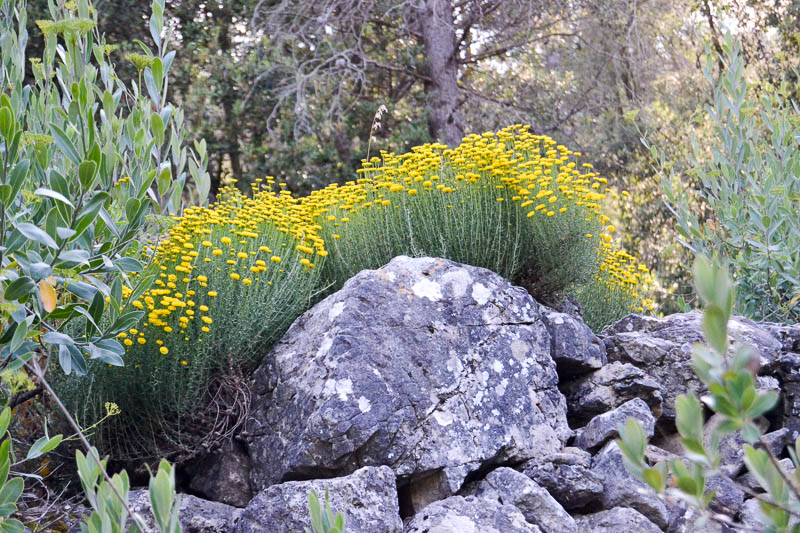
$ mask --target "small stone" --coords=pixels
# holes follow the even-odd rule
[[[630,508],[618,507],[596,513],[576,517],[576,522],[581,531],[589,533],[661,533],[661,529],[643,515],[635,510]]]
[[[603,492],[603,480],[590,470],[588,466],[568,464],[546,463],[537,463],[533,461],[525,463],[523,473],[535,481],[549,492],[556,501],[569,511],[579,510],[596,501],[600,498]]]
[[[553,497],[547,491],[528,476],[507,467],[501,467],[488,474],[485,479],[477,483],[471,493],[480,498],[494,500],[500,503],[513,505],[521,512],[527,521],[538,526],[545,533],[573,533],[577,531],[575,521]]]
[[[249,482],[249,477],[251,468],[249,458],[243,448],[238,442],[230,440],[223,443],[221,449],[187,467],[187,472],[191,477],[189,487],[194,493],[202,496],[207,499],[239,507],[245,507],[253,497]]]
[[[243,510],[221,503],[204,500],[191,495],[181,494],[179,520],[183,533],[229,533],[243,515]],[[129,502],[131,509],[142,517],[150,530],[154,531],[158,530],[151,508],[148,490],[132,490],[129,494]]]
[[[233,533],[291,533],[302,532],[310,523],[308,504],[309,493],[314,488],[322,503],[327,489],[330,499],[330,505],[334,512],[344,513],[347,532],[374,533],[398,533],[402,530],[396,486],[396,479],[391,469],[385,466],[377,467],[365,467],[346,477],[288,482],[271,486],[257,494],[244,511]]]
[[[736,479],[737,482],[751,491],[760,493],[765,492],[764,488],[759,483],[753,475],[749,472],[745,472]],[[778,461],[783,471],[789,476],[793,475],[795,468],[792,460],[788,458],[785,458]]]
[[[454,496],[431,504],[410,519],[403,530],[403,533],[542,533],[538,527],[529,523],[517,508],[509,504],[501,504],[497,501],[481,499],[474,496],[463,497],[459,496]]]
[[[440,469],[428,476],[412,480],[409,484],[408,491],[411,502],[411,512],[417,513],[430,503],[445,499],[456,494],[461,488],[468,473],[479,468],[480,464],[472,464],[459,467]]]
[[[606,364],[606,357],[605,348],[602,342],[581,319],[544,307],[543,319],[551,338],[551,355],[556,363],[559,377],[563,380],[601,368]]]
[[[599,370],[558,385],[567,398],[568,418],[573,427],[582,427],[593,417],[611,410],[637,397],[645,401],[656,418],[660,416],[662,408],[662,397],[659,383],[631,363],[611,362]]]
[[[721,461],[720,470],[730,477],[734,477],[738,475],[744,467],[744,442],[739,431],[722,436],[719,440],[719,453],[722,459]],[[704,445],[708,448],[715,428],[725,419],[722,415],[714,414],[706,422],[704,426]],[[756,423],[762,433],[768,426],[768,422],[763,417],[756,421]]]
[[[596,450],[609,440],[619,435],[618,428],[624,425],[629,418],[639,421],[647,437],[652,437],[656,421],[646,403],[641,398],[635,398],[609,412],[596,416],[584,427],[576,431],[575,442],[576,447],[587,450]]]
[[[622,452],[615,441],[610,441],[595,455],[592,465],[592,472],[603,480],[604,489],[600,499],[604,509],[608,510],[614,507],[630,507],[638,511],[662,529],[666,529],[668,522],[667,508],[664,503],[652,489],[637,479],[628,472],[625,466]]]

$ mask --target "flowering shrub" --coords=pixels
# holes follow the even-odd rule
[[[123,291],[131,306],[146,313],[143,321],[118,334],[117,341],[126,346],[125,368],[90,363],[88,377],[61,382],[61,393],[81,420],[92,421],[102,415],[102,406],[107,400],[116,402],[124,415],[106,422],[98,438],[115,448],[117,458],[149,453],[154,446],[165,454],[192,450],[191,436],[172,422],[196,409],[213,378],[231,369],[246,366],[264,352],[258,347],[275,342],[298,315],[308,308],[317,279],[314,260],[327,254],[303,205],[288,194],[256,190],[250,199],[233,188],[223,189],[216,206],[188,208],[160,242],[145,249],[154,262],[147,273],[155,276],[154,287],[137,296]],[[149,438],[130,438],[132,430]]]
[[[193,441],[187,433],[186,415],[197,411],[210,384],[218,377],[253,364],[322,293],[336,289],[359,270],[380,267],[399,254],[438,256],[490,269],[527,287],[540,299],[572,294],[588,302],[589,321],[599,327],[634,309],[641,310],[647,269],[614,245],[613,228],[601,210],[606,197],[605,180],[593,173],[589,164],[578,166],[577,155],[547,137],[530,134],[525,127],[511,127],[496,134],[472,135],[454,151],[435,144],[421,146],[404,155],[386,154],[364,164],[359,180],[340,186],[332,185],[298,200],[283,190],[276,192],[273,178],[254,185],[252,198],[227,188],[215,206],[188,208],[161,239],[144,250],[152,265],[142,276],[155,275],[155,286],[141,294],[122,293],[130,306],[145,313],[144,321],[120,333],[116,340],[126,346],[125,369],[111,369],[101,363],[91,364],[86,380],[66,380],[62,392],[81,419],[88,423],[103,415],[103,402],[114,401],[123,413],[104,424],[97,439],[115,449],[116,457],[192,451]],[[586,290],[596,283],[604,292]]]
[[[598,328],[630,311],[649,306],[641,294],[647,272],[634,258],[614,247],[610,220],[602,211],[608,194],[605,179],[593,172],[590,163],[578,164],[579,155],[545,136],[531,134],[525,126],[513,126],[496,133],[468,136],[460,146],[452,150],[440,144],[423,145],[401,156],[385,153],[364,163],[361,180],[341,186],[334,185],[312,193],[304,202],[310,204],[331,254],[325,264],[323,277],[338,286],[361,269],[380,267],[398,254],[437,256],[490,269],[524,286],[545,303],[574,292],[587,305],[587,320]],[[595,304],[584,287],[600,281],[604,300]],[[596,318],[591,314],[604,313]]]

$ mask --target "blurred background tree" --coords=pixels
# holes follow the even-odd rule
[[[166,10],[179,50],[171,75],[176,100],[184,107],[192,135],[207,139],[213,191],[234,177],[244,189],[253,179],[271,174],[286,182],[291,191],[302,194],[330,183],[352,179],[362,159],[381,150],[404,152],[412,146],[433,140],[453,145],[466,133],[499,129],[520,122],[582,151],[621,193],[619,220],[628,247],[653,268],[659,280],[657,299],[666,313],[678,309],[676,296],[693,292],[685,266],[691,264],[689,253],[674,239],[673,218],[661,198],[659,170],[641,139],[658,148],[685,187],[697,187],[689,177],[692,136],[702,143],[711,133],[705,106],[711,102],[711,87],[701,71],[707,49],[717,53],[726,28],[741,41],[748,79],[757,90],[785,83],[792,96],[798,96],[797,66],[800,56],[800,0],[579,0],[568,3],[550,0],[167,0]],[[149,43],[146,26],[150,6],[133,0],[96,0],[101,31],[125,53],[138,50],[136,39]],[[41,35],[34,22],[53,0],[29,0],[31,45],[40,47]],[[382,104],[388,107],[378,131],[370,133],[374,114]],[[120,76],[135,76],[134,66]]]

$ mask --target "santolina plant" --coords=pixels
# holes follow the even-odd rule
[[[96,438],[97,443],[115,451],[115,459],[158,453],[168,455],[193,451],[190,432],[180,419],[195,409],[214,378],[236,369],[247,366],[264,353],[261,347],[273,344],[297,316],[308,308],[317,279],[314,258],[325,256],[324,246],[302,204],[288,194],[256,190],[250,199],[233,188],[223,189],[218,203],[211,208],[189,207],[159,243],[151,243],[152,267],[142,275],[154,276],[153,288],[138,296],[122,291],[132,307],[145,311],[144,321],[119,334],[117,340],[126,347],[125,366],[117,369],[90,360],[87,377],[76,379],[65,378],[58,383],[61,394],[82,422],[90,423],[102,416],[103,402],[114,401],[123,414],[104,423]]]
[[[381,267],[396,255],[437,256],[487,268],[523,285],[545,302],[572,293],[585,303],[589,322],[598,328],[632,310],[642,310],[652,304],[642,296],[648,277],[646,268],[614,245],[614,229],[602,208],[608,194],[605,179],[595,174],[590,164],[579,164],[578,155],[548,137],[530,134],[526,127],[516,126],[494,133],[468,136],[456,150],[437,144],[422,145],[403,155],[386,154],[365,162],[359,179],[341,186],[332,185],[299,200],[276,188],[272,177],[254,184],[251,198],[231,188],[224,191],[218,203],[208,208],[190,208],[147,253],[154,264],[141,275],[155,276],[155,287],[140,295],[125,293],[131,306],[145,312],[144,321],[117,336],[126,349],[126,367],[112,369],[102,364],[90,364],[88,379],[67,381],[63,394],[73,400],[73,408],[87,424],[103,415],[102,404],[111,400],[123,411],[102,429],[98,441],[113,448],[117,457],[181,450],[182,418],[196,410],[211,381],[237,368],[254,366],[299,314],[324,293],[336,289],[361,269]]]
[[[386,153],[363,164],[360,180],[341,186],[334,185],[313,193],[303,202],[310,205],[331,255],[324,263],[323,277],[336,287],[363,268],[377,268],[399,254],[438,256],[492,270],[522,285],[545,303],[572,293],[587,304],[588,321],[599,328],[626,313],[653,305],[641,295],[648,271],[631,256],[613,246],[614,229],[602,206],[611,193],[605,192],[606,180],[593,172],[590,163],[578,164],[579,154],[545,136],[531,134],[525,126],[513,126],[498,132],[467,136],[459,147],[452,150],[441,144],[426,144],[400,156]],[[602,302],[586,287],[597,282],[602,286]]]

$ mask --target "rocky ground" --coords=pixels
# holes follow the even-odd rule
[[[185,532],[301,532],[308,524],[308,490],[329,491],[332,507],[345,513],[348,533],[668,532],[727,531],[716,522],[697,528],[694,515],[677,502],[662,500],[626,472],[616,439],[618,425],[629,417],[638,419],[652,439],[647,456],[656,462],[681,452],[674,428],[674,398],[688,390],[703,393],[690,367],[692,343],[702,340],[701,314],[694,312],[657,318],[630,315],[595,336],[572,309],[557,311],[537,303],[528,293],[487,270],[439,259],[398,257],[382,269],[362,272],[297,320],[255,373],[250,415],[243,435],[195,467],[189,487],[197,496],[183,496],[182,520]],[[753,344],[761,354],[760,387],[781,390],[781,404],[761,422],[767,438],[780,458],[800,427],[800,326],[760,324],[736,317],[729,326],[734,339]],[[709,483],[716,490],[712,509],[760,531],[758,506],[742,489],[759,492],[756,482],[745,473],[740,443],[732,436],[722,440],[723,474]],[[134,497],[139,510],[147,506],[140,491]],[[711,416],[707,428],[718,422]]]

